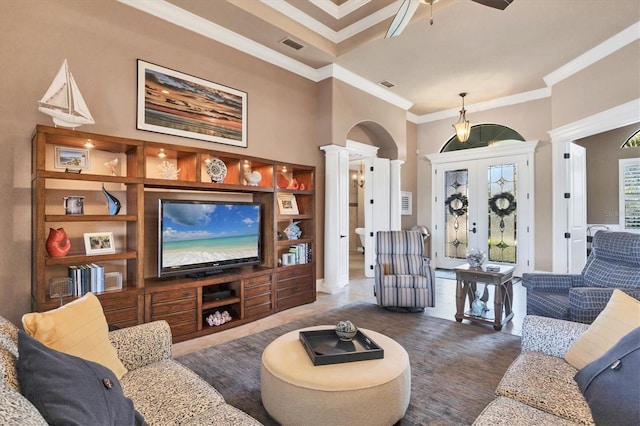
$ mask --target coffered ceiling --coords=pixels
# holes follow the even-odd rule
[[[330,75],[350,81],[379,96],[388,98],[417,116],[418,121],[445,114],[457,114],[460,104],[459,92],[468,92],[466,102],[469,112],[492,103],[548,96],[550,85],[607,50],[614,50],[638,39],[640,35],[640,2],[636,0],[516,0],[503,11],[478,4],[469,0],[439,0],[432,5],[421,4],[411,22],[400,35],[389,39],[383,37],[402,0],[118,0],[127,4],[218,41],[228,44],[304,76],[318,81]],[[383,87],[380,82],[392,83],[393,87]],[[429,14],[433,16],[433,25],[429,25]]]

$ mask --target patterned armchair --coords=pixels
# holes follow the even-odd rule
[[[619,289],[635,298],[640,300],[640,234],[621,232],[598,231],[593,237],[592,249],[585,266],[580,274],[524,273],[522,279],[523,286],[527,289],[527,314],[542,316],[590,324],[605,307],[614,289]]]
[[[423,235],[418,231],[379,231],[376,235],[375,294],[378,305],[389,308],[401,308],[408,311],[419,311],[427,307],[435,307],[435,272],[428,259],[424,255],[424,242]]]

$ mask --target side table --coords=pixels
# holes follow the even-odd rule
[[[512,278],[515,267],[510,266],[494,265],[499,267],[500,271],[487,271],[486,266],[478,267],[471,267],[468,263],[454,268],[456,275],[456,312],[455,317],[457,322],[461,322],[464,319],[493,325],[495,331],[500,331],[503,325],[512,319],[513,315],[512,308],[513,293]],[[471,305],[474,300],[478,282],[484,283],[495,286],[493,309],[485,312],[480,315],[473,315],[471,309]],[[468,310],[465,311],[466,300],[468,300]]]

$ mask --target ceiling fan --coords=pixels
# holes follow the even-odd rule
[[[431,8],[438,0],[404,0],[392,22],[384,38],[390,38],[400,34],[408,24],[420,5],[421,3],[430,5]],[[513,0],[471,0],[477,3],[497,9],[503,10],[513,2]],[[431,15],[430,19],[430,23],[433,24],[433,19]]]

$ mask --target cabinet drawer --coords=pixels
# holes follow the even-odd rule
[[[180,300],[169,303],[157,304],[153,304],[151,308],[152,312],[152,317],[160,315],[167,315],[180,312],[187,311],[195,311],[196,307],[196,299],[188,300]]]
[[[152,292],[151,299],[152,304],[160,303],[165,302],[172,302],[176,300],[183,299],[195,299],[197,294],[197,288],[188,288],[186,289],[181,289],[163,292],[153,293]]]
[[[265,303],[270,304],[272,299],[271,294],[272,293],[270,293],[248,299],[245,299],[245,309],[260,305]]]
[[[279,301],[282,298],[291,296],[300,293],[309,292],[313,292],[313,286],[311,282],[302,282],[297,285],[279,289],[278,288],[277,297]]]
[[[305,304],[315,302],[315,292],[311,291],[307,292],[294,293],[282,298],[279,297],[277,303],[277,310],[280,311],[298,306]]]
[[[272,276],[269,274],[265,275],[263,275],[245,280],[244,283],[245,289],[248,288],[265,284],[270,284],[272,280]]]
[[[137,324],[137,308],[135,307],[127,309],[111,310],[105,310],[104,314],[107,320],[107,323],[111,325],[115,325],[119,327],[125,327]]]
[[[271,303],[268,303],[260,305],[254,307],[248,308],[245,309],[245,318],[254,318],[259,316],[263,316],[272,312],[272,308]]]
[[[277,272],[278,281],[286,280],[295,277],[303,275],[312,275],[313,271],[313,264],[306,264],[308,265],[283,268]]]
[[[245,288],[245,300],[255,297],[271,293],[271,283],[269,282],[255,287],[249,288]]]
[[[152,315],[152,321],[159,320],[164,320],[168,322],[172,326],[178,325],[184,323],[193,323],[194,331],[197,323],[197,319],[195,310],[191,310],[193,311],[182,312],[171,314],[156,314]]]
[[[111,298],[107,299],[99,297],[100,303],[105,313],[108,311],[114,311],[124,309],[137,308],[137,296],[132,297],[118,298]]]
[[[307,285],[312,286],[313,284],[313,277],[310,275],[302,275],[304,276],[299,276],[291,278],[284,280],[279,280],[277,283],[277,287],[278,291],[292,287],[307,286]]]
[[[194,332],[196,331],[197,327],[196,323],[194,321],[190,321],[192,322],[173,324],[169,322],[171,330],[173,336],[178,336]]]

